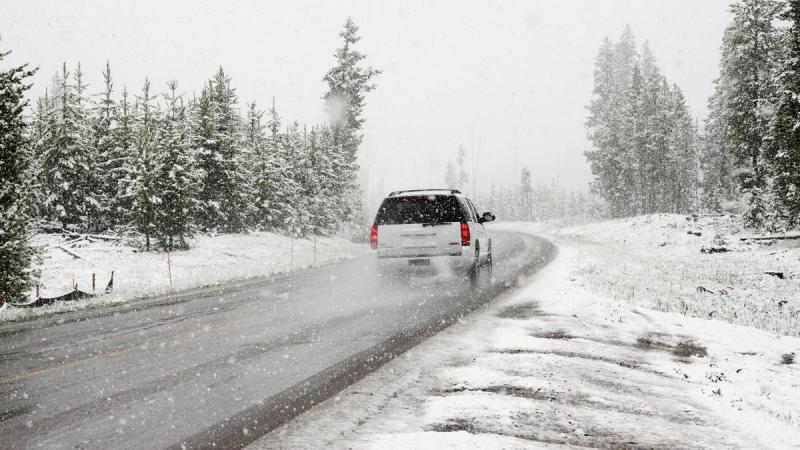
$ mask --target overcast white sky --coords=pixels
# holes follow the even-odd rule
[[[663,0],[419,1],[160,1],[72,1],[0,0],[0,48],[14,50],[12,62],[27,61],[40,67],[33,92],[39,95],[64,60],[71,66],[80,61],[93,91],[100,89],[103,64],[110,59],[117,86],[137,92],[146,76],[158,87],[175,78],[188,95],[197,90],[220,64],[230,73],[243,105],[255,99],[265,109],[274,95],[283,118],[308,123],[324,121],[322,74],[332,65],[341,25],[349,14],[361,28],[360,49],[368,56],[367,63],[384,71],[367,102],[363,166],[369,169],[371,195],[397,188],[443,186],[445,160],[453,158],[459,144],[479,153],[478,189],[515,182],[522,166],[529,166],[537,183],[557,178],[567,189],[585,189],[591,177],[582,152],[588,147],[583,126],[591,91],[594,58],[604,36],[617,37],[627,22],[640,43],[648,39],[666,75],[683,88],[693,113],[703,120],[717,69],[721,35],[728,20],[727,0]]]

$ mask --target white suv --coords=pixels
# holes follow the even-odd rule
[[[492,241],[483,224],[495,220],[495,215],[487,212],[479,216],[472,202],[457,190],[447,189],[393,191],[381,204],[371,230],[371,247],[377,250],[377,257],[384,261],[407,261],[410,266],[444,263],[453,268],[466,269],[471,278],[476,278],[482,269],[492,270]]]

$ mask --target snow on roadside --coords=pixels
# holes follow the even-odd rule
[[[530,283],[423,343],[299,418],[257,441],[252,448],[534,448],[585,447],[728,448],[790,448],[800,441],[800,365],[781,363],[782,354],[800,351],[800,340],[743,326],[641,308],[623,299],[611,299],[582,288],[572,274],[586,261],[583,243],[559,242],[560,253],[555,262],[531,279]]]
[[[657,214],[571,227],[557,231],[554,235],[557,239],[575,244],[583,259],[573,274],[582,286],[605,295],[657,310],[676,312],[697,317],[718,319],[789,335],[800,336],[800,240],[764,241],[740,241],[753,234],[738,228],[738,222],[730,217],[700,217],[696,220],[675,214]],[[783,279],[766,272],[782,273]]]
[[[74,302],[62,302],[49,306],[34,308],[8,308],[0,313],[0,321],[22,320],[47,314],[127,301],[134,298],[158,295],[191,288],[213,285],[330,263],[337,260],[355,257],[368,251],[367,246],[336,237],[319,237],[316,243],[316,260],[314,254],[314,241],[309,239],[293,239],[273,233],[258,232],[247,234],[235,234],[211,236],[199,234],[189,250],[170,253],[172,284],[171,286],[166,253],[142,252],[130,247],[106,242],[84,242],[68,250],[81,258],[77,258],[58,248],[64,243],[60,235],[38,235],[34,243],[44,248],[44,258],[41,266],[40,293],[43,297],[58,296],[69,292],[75,283],[83,291],[92,292],[92,273],[96,277],[95,292],[102,292],[114,271],[114,288],[112,294]]]

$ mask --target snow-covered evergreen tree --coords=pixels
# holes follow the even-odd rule
[[[157,164],[154,190],[159,199],[155,209],[154,228],[159,247],[167,251],[188,248],[187,238],[191,237],[196,229],[195,220],[198,207],[196,195],[199,190],[202,173],[196,168],[196,161],[192,152],[185,106],[182,98],[177,92],[177,82],[171,80],[168,84],[169,92],[165,95],[166,110],[158,126],[156,146]]]
[[[667,146],[664,167],[666,168],[662,193],[664,204],[661,210],[676,213],[685,213],[693,210],[696,205],[695,199],[697,180],[697,144],[698,140],[696,128],[691,117],[682,92],[677,85],[673,85],[671,93],[671,109],[668,115],[668,121],[672,127],[667,138]]]
[[[452,189],[457,189],[458,185],[458,177],[456,171],[455,165],[453,164],[452,160],[448,160],[445,170],[445,174],[444,179],[446,187]]]
[[[107,184],[105,188],[108,195],[114,194],[108,199],[109,203],[108,212],[110,226],[127,226],[129,222],[128,212],[132,209],[133,198],[127,194],[127,189],[133,176],[132,172],[136,155],[134,148],[134,139],[136,125],[137,105],[130,103],[127,88],[123,88],[120,99],[114,111],[114,126],[111,130],[111,139],[113,144],[109,149],[103,163],[103,171]]]
[[[338,176],[337,190],[336,194],[344,207],[339,217],[347,221],[358,211],[360,203],[360,193],[357,183],[357,151],[362,139],[361,129],[365,121],[363,114],[366,94],[376,88],[372,79],[381,72],[372,68],[364,68],[360,64],[366,57],[353,47],[359,41],[358,28],[349,16],[345,22],[343,31],[339,34],[344,44],[335,52],[336,64],[322,77],[329,87],[324,97],[330,118],[333,139],[331,149],[335,153],[331,157],[332,165]]]
[[[658,68],[655,58],[646,43],[639,57],[632,33],[627,27],[617,44],[605,39],[596,61],[593,97],[589,107],[589,118],[587,122],[592,149],[585,152],[595,179],[592,189],[608,203],[612,216],[618,217],[659,212],[687,212],[693,208],[697,176],[696,151],[696,130],[679,88],[670,86]]]
[[[98,212],[102,214],[98,218],[97,229],[108,229],[114,225],[112,209],[112,202],[118,193],[117,180],[118,170],[120,166],[120,160],[115,154],[116,143],[114,137],[117,113],[115,101],[112,97],[113,93],[113,81],[110,68],[110,63],[106,61],[106,66],[103,72],[104,84],[104,89],[96,103],[91,119],[92,144],[96,158],[96,164],[92,166],[93,177],[96,182],[95,195],[99,205]]]
[[[193,133],[199,160],[199,166],[204,175],[202,186],[199,196],[202,206],[199,223],[203,229],[226,232],[240,232],[246,229],[248,218],[252,213],[250,186],[240,133],[241,119],[236,109],[237,97],[224,70],[221,67],[203,91],[194,108]]]
[[[533,221],[534,219],[533,202],[533,190],[531,174],[527,167],[523,167],[521,173],[519,195],[520,200],[519,205],[519,213],[522,220]]]
[[[35,274],[32,264],[36,253],[29,241],[31,231],[29,227],[32,212],[30,182],[30,167],[31,157],[25,133],[26,122],[24,116],[24,110],[27,105],[24,92],[30,87],[26,79],[35,73],[25,65],[5,68],[0,67],[0,293],[4,300],[19,300],[32,285]],[[10,52],[0,51],[0,64]]]
[[[722,101],[722,89],[718,79],[715,83],[715,92],[709,100],[709,115],[705,123],[705,131],[701,141],[701,149],[702,155],[700,159],[701,165],[700,170],[702,174],[701,189],[701,204],[706,210],[719,213],[723,211],[723,206],[727,203],[734,201],[738,196],[738,192],[734,178],[735,165],[733,160],[733,156],[726,146],[727,139],[725,135],[726,129],[721,117]]]
[[[79,62],[76,68],[74,77],[76,121],[78,128],[78,146],[82,152],[83,164],[82,177],[78,185],[80,189],[76,194],[83,200],[83,216],[79,229],[83,231],[97,231],[103,228],[103,198],[101,182],[100,163],[92,123],[93,121],[90,101],[86,94],[87,87],[83,82],[83,73]]]
[[[773,210],[775,226],[784,225],[789,228],[797,228],[800,224],[800,0],[789,0],[789,6],[781,18],[790,22],[785,38],[787,57],[777,80],[779,84],[778,98],[767,141],[765,156],[772,179],[772,191],[775,201]]]
[[[38,219],[44,219],[46,214],[43,206],[48,195],[49,189],[44,181],[44,175],[42,171],[42,164],[46,150],[52,146],[53,129],[52,131],[54,108],[53,101],[46,89],[44,96],[37,99],[33,112],[30,126],[28,131],[31,161],[31,193],[33,200],[32,205],[32,216]]]
[[[737,177],[740,189],[744,192],[748,210],[745,214],[745,223],[757,227],[764,222],[766,211],[764,201],[761,197],[766,189],[766,172],[762,155],[765,136],[775,98],[775,88],[771,78],[779,55],[778,32],[775,27],[775,21],[783,5],[778,0],[742,0],[730,6],[734,21],[726,28],[723,38],[718,95],[721,97],[719,103],[711,103],[722,107],[716,114],[724,127],[722,147],[733,154],[738,170]]]
[[[42,166],[43,181],[50,191],[44,202],[44,207],[48,217],[60,222],[64,228],[85,229],[87,225],[87,213],[96,201],[88,189],[90,150],[87,140],[88,133],[86,127],[85,100],[81,99],[82,89],[70,83],[66,64],[63,64],[62,72],[57,81],[54,106],[51,116],[52,139],[43,155]]]
[[[456,161],[458,166],[457,181],[457,185],[459,190],[463,190],[468,182],[469,182],[469,178],[466,166],[466,150],[463,146],[459,146],[457,152],[457,156]]]
[[[128,162],[128,167],[124,170],[129,177],[124,180],[125,188],[125,197],[130,198],[131,208],[128,212],[128,217],[133,228],[143,235],[145,250],[151,250],[152,240],[156,235],[156,212],[162,200],[157,189],[156,180],[158,173],[158,158],[156,144],[157,139],[158,117],[157,106],[153,104],[154,96],[150,93],[150,80],[145,80],[141,95],[137,98],[138,106],[134,124],[132,147],[134,156]]]

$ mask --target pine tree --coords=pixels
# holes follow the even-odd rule
[[[78,146],[81,152],[83,166],[80,180],[77,185],[79,189],[73,194],[83,201],[82,209],[83,213],[80,229],[84,231],[97,231],[102,228],[103,200],[101,181],[101,175],[98,171],[99,160],[95,137],[93,133],[89,99],[85,94],[87,86],[83,82],[83,75],[80,63],[76,67],[74,78],[76,122],[78,127]]]
[[[727,141],[725,134],[725,127],[720,115],[722,107],[722,89],[718,79],[715,83],[715,92],[709,100],[709,115],[705,123],[705,132],[701,140],[702,158],[700,158],[702,178],[701,184],[702,192],[701,206],[707,210],[718,213],[723,211],[723,205],[734,200],[738,194],[734,177],[735,166],[732,153],[724,146]]]
[[[269,216],[269,212],[264,209],[261,201],[271,188],[271,180],[267,178],[269,173],[268,166],[270,158],[266,151],[266,128],[263,122],[264,112],[257,109],[256,103],[252,102],[248,106],[247,115],[244,126],[243,139],[243,144],[247,151],[249,158],[247,166],[251,168],[252,191],[254,204],[252,216],[247,223],[258,229],[267,229],[264,219]]]
[[[31,219],[30,170],[30,156],[25,134],[26,124],[24,114],[27,103],[24,92],[31,86],[25,81],[35,73],[25,65],[0,70],[0,294],[6,300],[22,297],[31,286],[36,273],[32,266],[33,260],[36,254],[29,241],[31,231],[28,225]],[[11,52],[0,52],[0,63]]]
[[[152,238],[157,234],[156,223],[156,212],[162,201],[157,190],[156,181],[158,170],[158,158],[156,144],[156,132],[158,123],[156,106],[152,104],[154,97],[150,91],[150,80],[145,80],[141,95],[137,100],[139,104],[134,126],[133,143],[134,157],[129,161],[130,166],[125,170],[130,177],[125,181],[126,187],[125,196],[131,199],[131,208],[128,214],[131,226],[144,236],[144,246],[146,251],[151,250]]]
[[[764,140],[770,119],[768,111],[775,100],[775,89],[769,75],[774,72],[778,53],[777,39],[779,34],[773,25],[783,4],[776,0],[742,0],[730,7],[735,18],[724,32],[720,67],[721,109],[718,114],[725,129],[723,147],[731,152],[739,169],[737,176],[740,188],[744,192],[748,210],[745,214],[745,224],[752,226],[762,225],[767,212],[763,196],[766,185],[766,172],[762,155]]]
[[[455,166],[451,160],[448,160],[445,171],[445,184],[447,188],[452,189],[456,189],[458,186],[458,179]]]
[[[677,85],[673,85],[671,95],[671,107],[668,120],[672,128],[667,138],[667,150],[665,154],[666,180],[660,184],[664,187],[663,194],[665,201],[663,210],[675,213],[687,213],[693,210],[697,176],[697,133],[685,102],[685,98]]]
[[[296,216],[300,207],[295,200],[301,188],[294,177],[293,168],[293,162],[288,151],[288,138],[286,134],[281,132],[281,120],[274,101],[269,111],[270,117],[267,123],[267,129],[271,132],[266,141],[265,154],[262,160],[262,166],[265,174],[264,183],[260,190],[258,204],[269,214],[264,220],[269,229],[276,231],[288,231],[292,226],[291,218]]]
[[[177,82],[171,80],[168,84],[169,92],[164,96],[167,104],[164,116],[158,125],[158,129],[156,149],[157,159],[154,189],[160,201],[156,204],[154,222],[154,231],[158,240],[158,246],[166,251],[189,248],[186,239],[194,234],[196,227],[194,222],[197,208],[196,196],[202,175],[197,169],[188,134],[188,125],[183,100],[177,93]]]
[[[248,219],[252,214],[251,202],[252,194],[249,189],[248,177],[240,134],[241,120],[236,110],[237,97],[224,70],[220,68],[203,92],[195,107],[194,130],[195,144],[197,148],[200,167],[204,173],[202,188],[199,195],[202,205],[199,223],[203,229],[226,232],[240,232],[245,230]]]
[[[635,78],[637,55],[633,34],[627,26],[618,42],[613,43],[606,39],[603,44],[596,60],[593,97],[589,107],[590,115],[586,124],[589,132],[588,136],[594,147],[585,153],[595,178],[594,188],[608,202],[613,216],[620,217],[635,214],[639,209],[635,196],[637,192],[637,160],[634,152],[637,133],[642,128],[631,120],[635,112],[636,102],[641,85],[640,73]]]
[[[533,189],[532,185],[531,174],[527,167],[523,167],[521,173],[519,194],[520,198],[519,213],[520,211],[520,219],[530,221],[534,220],[533,213]]]
[[[107,229],[114,226],[112,206],[112,201],[118,195],[117,184],[121,161],[115,153],[116,143],[114,137],[116,125],[117,109],[116,103],[112,97],[113,93],[113,83],[109,62],[106,62],[106,67],[103,72],[104,84],[104,89],[94,109],[91,121],[92,125],[92,144],[97,160],[93,170],[96,183],[95,195],[100,205],[99,212],[103,215],[98,218],[97,229]]]
[[[592,190],[607,201],[612,217],[618,217],[659,212],[682,212],[692,208],[697,177],[696,156],[696,130],[679,88],[670,86],[658,68],[655,58],[646,43],[639,57],[632,34],[628,28],[614,45],[606,38],[596,61],[594,94],[589,107],[590,116],[586,123],[593,149],[585,152],[595,178]],[[564,210],[560,212],[547,212],[546,215],[557,215],[569,209],[569,199],[565,199],[556,187],[547,191],[557,202],[547,202],[547,206]]]
[[[785,39],[788,56],[778,78],[779,90],[777,105],[770,129],[765,155],[772,177],[772,190],[775,200],[775,226],[780,226],[782,221],[789,229],[800,226],[800,0],[789,0],[788,8],[780,18],[790,22]]]
[[[468,174],[466,168],[466,150],[463,146],[459,146],[456,159],[458,166],[457,181],[457,185],[459,190],[463,190],[465,186],[469,180]]]
[[[381,72],[372,68],[364,68],[359,65],[366,57],[352,47],[361,39],[358,35],[358,28],[349,16],[345,21],[344,30],[339,34],[344,44],[335,52],[336,64],[322,78],[328,85],[328,90],[324,96],[329,115],[333,139],[331,149],[335,154],[331,156],[332,165],[338,177],[335,194],[344,202],[340,217],[347,222],[360,208],[360,194],[357,184],[356,176],[358,171],[357,152],[362,139],[360,132],[364,122],[363,112],[366,94],[375,89],[372,79]]]
[[[111,130],[111,138],[112,144],[103,162],[103,173],[107,183],[105,187],[107,194],[110,195],[108,213],[110,226],[127,226],[129,222],[129,213],[133,204],[133,198],[126,193],[134,174],[132,172],[135,162],[136,156],[134,148],[134,137],[136,122],[137,108],[128,101],[128,93],[127,88],[123,88],[120,100],[114,111],[113,118],[114,126]]]
[[[32,116],[32,122],[29,128],[29,140],[31,163],[31,193],[33,197],[32,208],[32,216],[38,219],[44,219],[46,214],[43,206],[49,190],[43,181],[44,177],[42,163],[45,153],[53,144],[52,116],[54,108],[52,100],[46,89],[44,96],[38,98]]]
[[[56,100],[51,116],[52,141],[43,154],[42,169],[44,184],[50,188],[50,192],[45,200],[44,205],[49,217],[59,221],[64,228],[73,228],[82,231],[86,228],[88,205],[93,199],[87,189],[90,156],[86,141],[85,116],[81,99],[82,89],[69,83],[69,73],[64,63],[61,76],[57,79]]]

